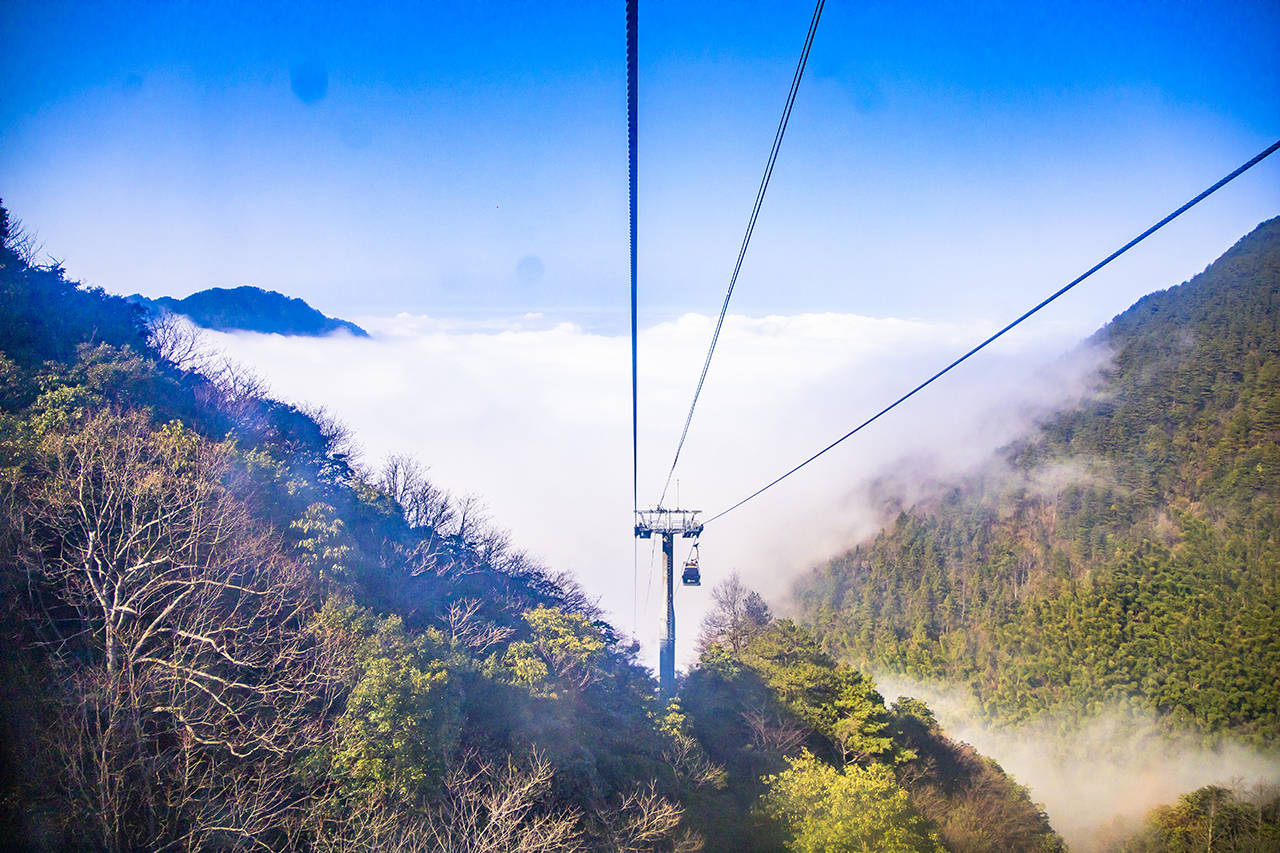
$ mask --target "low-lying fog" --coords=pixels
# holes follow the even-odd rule
[[[1073,851],[1094,851],[1135,828],[1149,810],[1205,785],[1216,784],[1248,794],[1251,789],[1280,785],[1280,753],[1265,754],[1230,740],[1212,748],[1204,746],[1193,734],[1168,733],[1149,716],[1131,709],[1111,708],[1082,723],[1046,722],[1009,728],[995,728],[982,723],[972,696],[964,689],[918,683],[898,675],[877,674],[876,684],[888,702],[906,694],[926,701],[947,733],[997,760],[1004,769],[1029,788],[1033,799],[1044,807],[1055,829],[1064,837]]]

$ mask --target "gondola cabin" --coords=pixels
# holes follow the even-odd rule
[[[701,582],[698,555],[698,546],[695,544],[692,552],[684,565],[682,575],[682,584],[686,586],[700,586]]]

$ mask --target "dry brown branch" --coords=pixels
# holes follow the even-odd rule
[[[377,802],[360,804],[356,809],[344,800],[340,802],[336,800],[318,805],[317,812],[333,812],[342,816],[338,819],[318,820],[313,816],[301,829],[299,841],[309,840],[315,853],[438,853],[439,849],[432,840],[430,830],[423,821],[413,817],[403,806]]]
[[[554,769],[544,758],[535,754],[528,767],[522,768],[509,761],[504,768],[485,761],[470,762],[453,770],[445,780],[446,793],[442,804],[430,814],[426,823],[427,836],[432,842],[431,850],[443,853],[569,853],[585,850],[580,828],[580,815],[575,811],[548,809],[547,804]]]
[[[755,709],[742,712],[742,717],[751,734],[753,744],[762,752],[780,758],[790,754],[805,741],[810,732],[797,722],[768,713],[765,709]]]
[[[669,744],[664,751],[664,758],[681,784],[696,789],[711,788],[718,789],[723,788],[726,783],[726,774],[723,768],[711,760],[699,743],[691,736],[682,731],[677,731],[671,734]]]
[[[20,218],[9,217],[6,223],[7,227],[0,237],[3,241],[3,247],[13,253],[23,266],[35,268],[40,266],[39,259],[44,250],[44,245],[35,233],[27,231]]]
[[[225,357],[219,360],[212,356],[201,367],[201,372],[209,382],[209,386],[201,390],[201,401],[224,413],[239,426],[246,429],[261,429],[266,423],[264,403],[268,398],[269,391],[266,381],[259,375]]]
[[[151,318],[147,326],[148,342],[160,357],[182,370],[202,371],[213,361],[213,352],[206,344],[200,331],[194,324],[180,315],[165,311],[161,311]]]
[[[620,853],[653,853],[660,850],[670,850],[676,839],[676,831],[683,816],[683,809],[676,803],[658,794],[654,782],[626,794],[619,804],[602,816],[608,833],[608,849]],[[682,840],[685,850],[699,850],[695,838],[687,833]]]
[[[413,528],[427,528],[448,536],[454,517],[453,500],[448,492],[433,485],[426,477],[426,470],[415,460],[408,456],[394,455],[386,459],[376,483],[398,503],[409,526]]]
[[[52,746],[61,757],[68,814],[97,814],[94,845],[106,850],[196,848],[260,838],[284,821],[290,808],[290,757],[316,741],[324,708],[335,689],[307,629],[305,578],[226,488],[230,449],[179,431],[153,432],[144,415],[105,413],[96,416],[74,435],[47,437],[29,515],[34,545],[24,556],[33,586],[45,592],[51,617],[40,626],[55,664],[65,677],[64,709]]]
[[[470,649],[476,656],[482,656],[492,647],[501,643],[514,634],[514,629],[484,620],[479,614],[482,603],[479,599],[465,599],[450,604],[444,617],[451,643]]]
[[[697,648],[700,654],[713,644],[722,645],[735,653],[739,652],[746,646],[747,642],[770,623],[769,609],[760,595],[745,586],[737,572],[733,572],[727,579],[716,586],[712,591],[713,607],[703,619],[698,638]]]

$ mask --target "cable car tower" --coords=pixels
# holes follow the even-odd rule
[[[659,681],[661,695],[665,698],[674,695],[675,671],[674,551],[674,541],[676,537],[695,540],[694,550],[685,565],[681,582],[688,586],[700,586],[700,578],[696,541],[704,527],[698,519],[699,510],[657,508],[635,511],[635,537],[646,540],[656,534],[662,537],[663,567],[666,608],[664,628],[660,642]]]

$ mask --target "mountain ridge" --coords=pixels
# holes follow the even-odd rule
[[[248,331],[300,336],[321,336],[343,330],[357,337],[368,337],[368,332],[352,322],[327,316],[301,299],[250,285],[243,285],[233,288],[214,287],[199,291],[183,298],[164,296],[152,299],[136,293],[126,298],[149,312],[166,312],[184,315],[200,326],[219,331]]]

